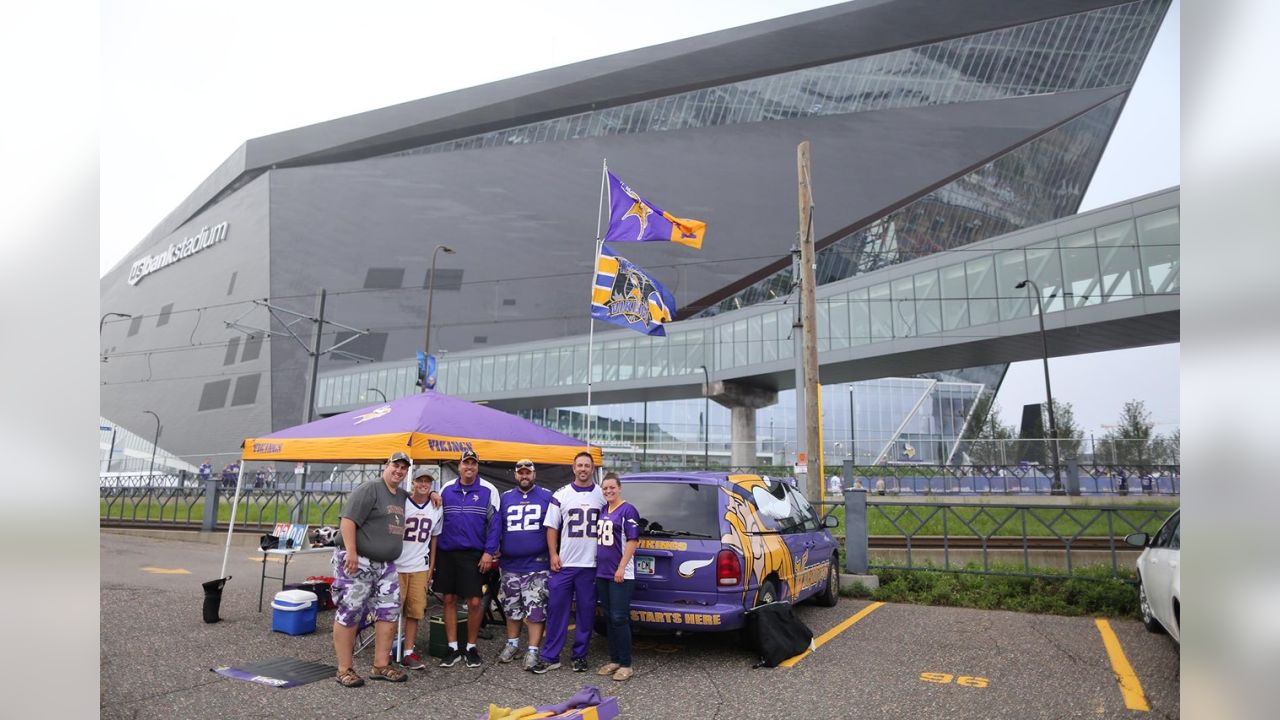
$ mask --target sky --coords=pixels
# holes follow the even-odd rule
[[[616,5],[585,0],[558,0],[552,5],[501,0],[474,7],[468,3],[370,2],[358,6],[325,0],[119,1],[101,5],[101,205],[100,274],[111,269],[206,177],[246,140],[296,127],[580,61],[833,4],[830,0],[649,0],[645,5],[646,23],[620,23]],[[1124,110],[1081,209],[1088,210],[1179,184],[1179,1],[1175,0]],[[1163,433],[1178,424],[1178,344],[1159,347],[1051,360],[1055,398],[1073,404],[1078,423],[1087,431],[1102,435],[1128,399],[1143,399]],[[1040,362],[1013,364],[997,398],[1005,422],[1016,423],[1022,404],[1044,400]]]

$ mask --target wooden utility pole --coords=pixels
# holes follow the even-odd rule
[[[807,140],[797,146],[800,268],[799,274],[804,381],[802,391],[799,387],[796,394],[804,393],[805,425],[803,448],[806,452],[807,469],[806,496],[814,503],[821,501],[825,482],[824,478],[817,345],[816,288],[815,268],[816,254],[814,250],[810,161],[810,146]]]

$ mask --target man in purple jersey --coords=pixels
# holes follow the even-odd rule
[[[554,493],[545,521],[550,568],[548,610],[545,642],[538,663],[530,670],[539,675],[560,667],[559,656],[566,641],[571,603],[576,605],[572,665],[574,672],[585,672],[595,609],[596,523],[605,502],[600,490],[593,482],[595,468],[592,456],[584,451],[574,457],[574,481]]]
[[[507,626],[507,641],[497,658],[501,663],[511,662],[518,652],[521,621],[528,627],[528,646],[523,663],[523,668],[530,671],[536,664],[545,621],[548,593],[549,555],[545,529],[542,524],[552,499],[551,491],[535,485],[536,475],[534,463],[528,459],[520,459],[515,465],[515,474],[518,487],[504,492],[500,497],[499,518],[500,551],[499,566],[501,572],[500,593]]]
[[[478,476],[478,458],[474,450],[468,449],[461,454],[458,467],[459,477],[445,485],[441,492],[444,522],[442,532],[437,541],[438,560],[435,573],[434,588],[443,595],[443,618],[449,649],[439,663],[440,667],[451,667],[462,659],[469,668],[479,667],[483,663],[475,645],[482,620],[481,599],[483,592],[483,577],[491,568],[498,550],[498,521],[493,516],[498,510],[498,493],[496,487]],[[466,650],[459,649],[457,634],[458,599],[465,598],[468,613]]]

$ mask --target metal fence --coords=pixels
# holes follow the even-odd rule
[[[144,474],[103,474],[99,479],[100,501],[100,521],[105,525],[140,524],[211,530],[229,524],[236,477],[211,476],[207,480],[191,474],[148,475]],[[279,522],[302,522],[313,525],[336,525],[345,495],[362,482],[380,476],[377,467],[318,472],[305,474],[268,471],[246,473],[236,511],[236,527],[271,530]]]
[[[1096,505],[1054,501],[1032,503],[939,500],[914,491],[902,491],[903,498],[883,497],[861,489],[846,489],[842,500],[832,496],[818,504],[819,513],[841,517],[845,543],[846,570],[860,574],[872,569],[923,570],[1045,577],[1073,577],[1081,567],[1108,566],[1111,577],[1126,577],[1136,550],[1124,543],[1123,536],[1135,532],[1153,533],[1175,507],[1154,497],[1150,503],[1135,499],[1124,505]],[[103,526],[139,525],[212,531],[228,526],[235,480],[227,488],[221,478],[144,475],[100,477],[100,521]],[[236,511],[236,526],[252,531],[269,531],[279,522],[302,522],[313,526],[336,525],[347,493],[359,483],[379,476],[375,467],[301,475],[271,472],[245,482]],[[894,488],[908,488],[918,477],[898,477]]]
[[[1082,577],[1089,579],[1123,578],[1131,581],[1133,564],[1139,549],[1124,543],[1124,536],[1137,532],[1154,533],[1177,506],[1139,502],[1123,505],[964,502],[923,500],[901,502],[873,497],[860,490],[847,491],[842,502],[822,502],[822,512],[843,515],[846,546],[846,570],[862,574],[875,569],[921,570],[1053,578]],[[1110,571],[1104,576],[1095,571],[1100,567]]]

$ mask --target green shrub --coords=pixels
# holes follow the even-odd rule
[[[1072,616],[1138,617],[1137,592],[1131,583],[1132,573],[1126,578],[1112,578],[1109,566],[1091,566],[1077,569],[1071,577],[1050,578],[1009,575],[987,575],[974,572],[945,572],[932,569],[912,570],[880,570],[876,572],[880,580],[879,588],[870,592],[870,599],[889,602],[1004,610]],[[1021,572],[1021,566],[992,563],[992,572]],[[973,571],[981,569],[978,563],[970,563],[961,569]],[[1052,570],[1032,568],[1032,572],[1052,574]]]

